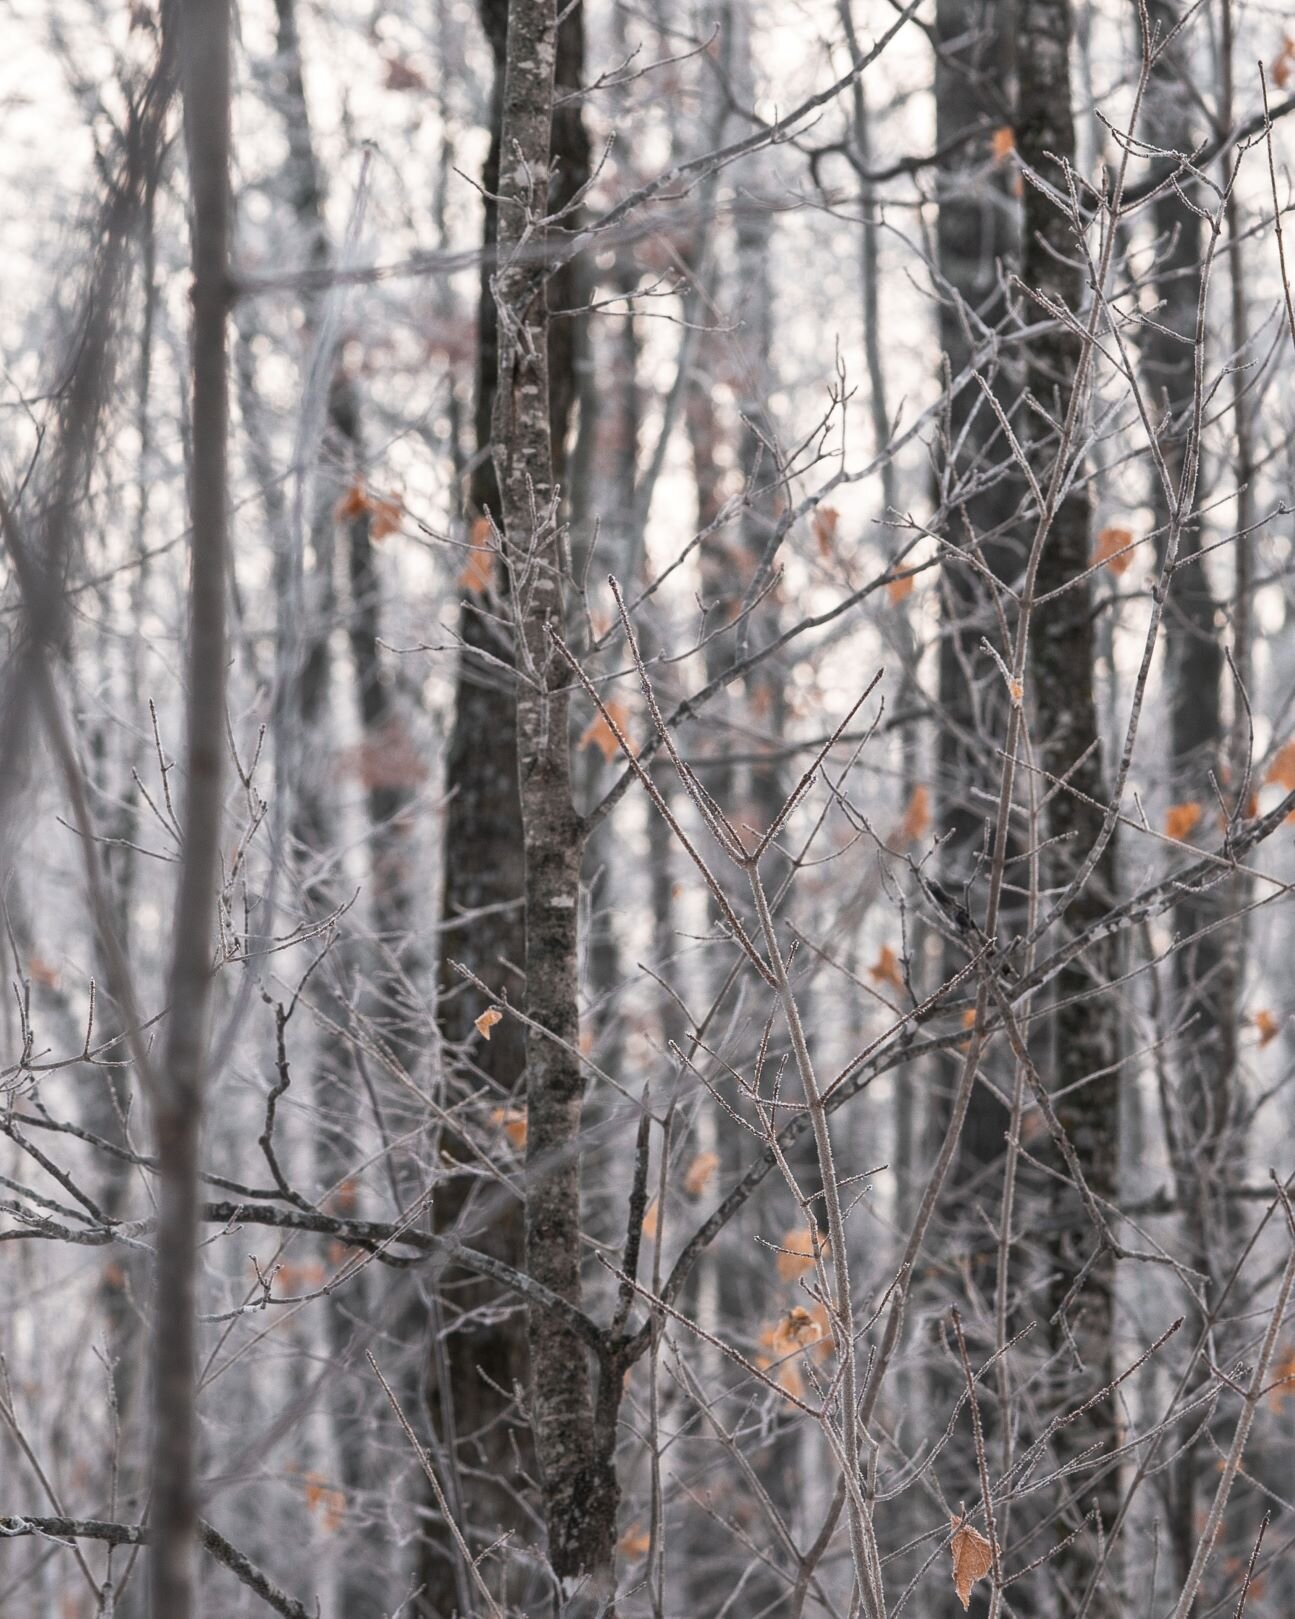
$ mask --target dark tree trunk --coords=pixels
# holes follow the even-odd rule
[[[1003,58],[1009,31],[1001,0],[938,0],[936,11],[936,146],[951,153],[939,169],[937,243],[940,277],[939,332],[950,380],[957,380],[986,336],[1004,323],[1006,263],[1017,251],[1016,207],[1008,192],[1007,174],[993,165],[990,130],[1010,123]],[[938,831],[947,837],[941,852],[941,885],[964,904],[987,879],[987,827],[1002,770],[996,754],[1007,731],[1007,699],[1000,673],[980,647],[985,637],[1005,655],[991,583],[972,564],[958,565],[946,555],[940,579],[942,616],[938,666],[939,717],[935,818]],[[952,501],[946,538],[956,547],[971,549],[994,578],[1008,581],[1024,567],[1025,548],[1013,523],[1020,487],[1011,473],[1009,447],[989,403],[974,382],[957,390],[950,403],[941,482]],[[985,1086],[976,1086],[959,1145],[961,1173],[996,1216],[995,1188],[985,1171],[1002,1160],[1009,1115]],[[952,939],[943,954],[946,977],[966,965],[967,949]],[[1001,913],[1008,937],[1016,930],[1021,908],[1005,895]],[[1008,378],[982,365],[982,373],[1001,399],[1009,397]]]
[[[552,497],[562,473],[585,333],[574,315],[556,321],[550,361],[548,303],[573,311],[582,301],[583,276],[575,264],[558,271],[546,293],[535,266],[505,269],[522,224],[519,209],[562,211],[588,177],[588,148],[578,101],[553,111],[555,81],[568,91],[579,85],[583,62],[583,16],[578,5],[567,15],[557,39],[548,6],[482,0],[481,17],[495,60],[491,146],[485,173],[485,254],[480,297],[476,416],[478,457],[469,491],[470,516],[491,518],[506,535],[498,585],[505,602],[532,567],[539,571],[541,608],[561,627],[556,531],[531,532],[528,477],[540,508]],[[463,645],[447,777],[450,804],[445,836],[444,944],[440,1022],[447,1047],[462,1047],[482,1006],[478,991],[465,992],[451,962],[458,961],[575,1047],[579,1037],[575,976],[580,838],[571,801],[565,697],[541,698],[542,718],[522,703],[532,729],[519,725],[519,690],[501,669],[471,655],[480,649],[507,662],[551,659],[543,616],[524,630],[521,650],[467,602],[459,621]],[[493,1215],[489,1233],[472,1235],[516,1264],[524,1248],[527,1270],[564,1297],[580,1296],[578,1132],[582,1081],[577,1063],[549,1043],[532,1036],[529,1054],[521,1021],[508,1017],[471,1050],[474,1066],[501,1102],[513,1099],[526,1072],[527,1160],[543,1164],[528,1187],[525,1238],[515,1206]],[[615,1502],[591,1528],[587,1468],[592,1459],[592,1407],[585,1348],[551,1312],[532,1310],[529,1336],[532,1433],[544,1487],[553,1567],[560,1574],[610,1565]],[[512,1472],[514,1452],[500,1421],[506,1409],[490,1383],[509,1389],[526,1377],[527,1347],[510,1323],[453,1334],[446,1345],[453,1418],[459,1433],[482,1432],[480,1459]],[[532,367],[499,339],[498,296],[541,344]],[[519,142],[540,178],[556,165],[551,184],[526,197],[518,175],[500,167],[501,140]],[[438,1223],[451,1223],[463,1213],[463,1198],[451,1181],[438,1203]],[[464,1308],[491,1295],[476,1282]],[[535,755],[535,725],[553,727]],[[445,1390],[433,1404],[433,1419],[446,1414]],[[496,194],[510,201],[501,223]]]
[[[446,1055],[441,1098],[449,1106],[458,1098],[457,1069],[470,1061],[469,1087],[484,1083],[489,1097],[501,1108],[515,1102],[524,1069],[524,1030],[518,1019],[506,1018],[493,1029],[489,1042],[474,1038],[473,1019],[485,1008],[479,992],[466,986],[453,964],[465,965],[501,999],[522,1000],[525,951],[522,838],[516,757],[516,695],[510,675],[478,653],[512,664],[512,641],[466,596],[459,615],[461,650],[445,779],[448,806],[443,834],[438,1024]],[[445,1274],[424,1326],[442,1339],[429,1345],[429,1412],[433,1431],[455,1459],[475,1467],[483,1481],[479,1514],[487,1535],[498,1531],[512,1507],[508,1494],[484,1481],[511,1475],[519,1451],[528,1472],[534,1459],[508,1393],[526,1377],[526,1349],[518,1313],[501,1314],[496,1288],[453,1269]],[[498,355],[498,319],[491,287],[497,231],[496,203],[508,14],[507,0],[479,0],[479,15],[494,60],[490,143],[483,176],[483,258],[479,292],[474,414],[476,450],[467,492],[468,521],[501,520],[490,435]],[[423,1536],[419,1573],[431,1614],[449,1613],[458,1599],[457,1554],[447,1530]],[[522,1210],[517,1203],[496,1198],[481,1230],[468,1225],[473,1243],[516,1265],[523,1255]],[[467,1174],[445,1180],[433,1210],[438,1230],[464,1225],[473,1181]],[[463,1143],[442,1135],[438,1149],[452,1159],[464,1155]],[[499,589],[508,592],[507,570],[500,565]],[[484,1322],[475,1313],[489,1305]]]
[[[1046,774],[1042,787],[1066,780],[1048,801],[1045,831],[1052,842],[1044,866],[1044,887],[1053,894],[1071,882],[1098,842],[1106,800],[1094,694],[1094,639],[1090,583],[1070,583],[1089,566],[1091,546],[1088,496],[1073,490],[1058,502],[1061,462],[1075,455],[1076,432],[1058,439],[1058,423],[1081,425],[1082,339],[1059,323],[1029,344],[1027,385],[1051,421],[1032,410],[1026,424],[1031,459],[1048,505],[1033,597],[1063,592],[1037,610],[1031,622],[1029,676],[1038,763]],[[1093,1194],[1113,1202],[1118,1190],[1119,1144],[1118,1003],[1110,986],[1117,969],[1112,940],[1096,945],[1057,979],[1047,1074],[1058,1096],[1056,1110]],[[1049,1262],[1056,1348],[1065,1367],[1080,1359],[1085,1388],[1093,1392],[1114,1376],[1115,1261],[1092,1228],[1077,1190],[1064,1173],[1048,1183]],[[1059,162],[1075,162],[1069,62],[1071,19],[1069,0],[1022,0],[1017,11],[1019,94],[1016,140],[1021,160],[1066,195]],[[1026,182],[1021,275],[1025,285],[1082,318],[1086,279],[1072,223],[1064,210]],[[1060,920],[1068,932],[1081,929],[1106,911],[1115,900],[1114,839]],[[1064,1464],[1086,1447],[1115,1448],[1119,1408],[1108,1398],[1058,1433],[1058,1455]],[[1053,1567],[1077,1601],[1093,1573],[1099,1534],[1091,1525],[1059,1552]],[[1119,1499],[1117,1475],[1081,1473],[1071,1487],[1083,1511],[1096,1504],[1104,1526],[1111,1524]],[[1111,1617],[1122,1611],[1109,1566],[1087,1612]],[[1040,317],[1031,301],[1028,318]]]
[[[517,761],[525,854],[526,1010],[531,1026],[526,1049],[527,1142],[526,1269],[532,1277],[569,1304],[581,1304],[580,1144],[584,1082],[579,1056],[578,959],[579,876],[584,837],[572,800],[567,673],[548,636],[563,624],[563,566],[553,465],[553,420],[550,400],[544,215],[548,212],[557,28],[555,0],[511,0],[500,148],[517,160],[500,166],[496,298],[501,317],[498,380],[491,425],[508,565],[515,585],[517,656],[528,678],[517,686]],[[596,1599],[609,1591],[618,1493],[609,1447],[595,1442],[593,1393],[586,1346],[562,1312],[533,1302],[528,1310],[532,1420],[544,1491],[551,1566],[562,1582],[589,1575]],[[518,259],[523,239],[541,263]],[[610,1369],[604,1367],[604,1406]]]
[[[998,752],[1008,735],[1009,699],[998,667],[982,647],[985,639],[1010,661],[995,581],[1013,582],[1023,572],[1026,547],[1016,521],[1021,488],[1010,464],[1010,449],[992,406],[974,380],[957,388],[950,399],[936,474],[937,496],[946,512],[945,537],[972,560],[944,551],[941,570],[934,826],[941,837],[939,880],[944,892],[981,922],[987,898],[993,816],[1003,771]],[[937,0],[935,37],[936,146],[947,154],[938,172],[939,336],[947,387],[974,362],[1001,405],[1008,407],[1021,378],[1007,373],[1007,352],[996,362],[983,359],[984,340],[1006,324],[1005,278],[1019,248],[1018,206],[1010,194],[1010,167],[994,159],[991,131],[1010,124],[1009,79],[1004,60],[1011,29],[1007,0]],[[961,1187],[949,1210],[957,1246],[980,1276],[995,1261],[995,1233],[1002,1218],[1003,1167],[1010,1114],[986,1083],[974,1085],[953,1168]],[[950,1407],[962,1393],[961,1371],[952,1360],[938,1359],[927,1374],[928,1398]],[[971,946],[944,917],[934,919],[942,934],[941,971],[946,980],[965,967]],[[952,1494],[970,1496],[979,1488],[971,1447],[960,1443],[950,1453]],[[1001,1093],[1013,1093],[1013,1058],[1004,1041],[985,1051],[981,1068]],[[1000,898],[1000,934],[1007,940],[1021,930],[1024,906],[1010,886]],[[948,1126],[947,1091],[927,1124],[924,1158],[932,1157]],[[994,1347],[972,1319],[966,1326],[978,1358]],[[983,1417],[992,1432],[999,1427],[999,1411],[988,1403]],[[956,1084],[958,1065],[943,1065],[945,1085]]]
[[[473,1020],[483,1008],[479,991],[468,989],[453,963],[464,965],[498,994],[522,1005],[526,996],[523,839],[516,745],[516,687],[506,671],[476,653],[513,664],[513,641],[468,598],[460,613],[461,659],[447,762],[442,959],[438,1023],[450,1059],[469,1045],[472,1086],[486,1083],[488,1095],[500,1106],[517,1101],[524,1069],[524,1031],[519,1019],[504,1017],[486,1042],[474,1037]],[[500,1488],[481,1488],[481,1518],[493,1534],[515,1510],[507,1490],[519,1453],[531,1471],[531,1451],[506,1392],[523,1384],[528,1366],[520,1315],[500,1313],[495,1287],[461,1273],[448,1273],[441,1294],[453,1300],[456,1320],[432,1359],[432,1425],[441,1440],[460,1445],[465,1461],[483,1477],[499,1477]],[[484,172],[484,250],[478,306],[478,363],[474,412],[478,450],[468,486],[468,520],[486,518],[504,526],[492,432],[499,353],[499,317],[492,287],[499,230],[500,148],[508,37],[508,0],[480,0],[479,11],[496,69],[490,105],[490,147]],[[555,478],[562,473],[584,342],[584,321],[570,317],[554,323],[549,405]],[[549,209],[564,209],[588,178],[588,142],[578,99],[551,115],[556,172],[549,195]],[[516,1265],[523,1255],[523,1210],[494,1198],[485,1230],[473,1230],[473,1242]],[[560,28],[554,74],[567,92],[579,85],[583,64],[583,15],[577,5]],[[464,1219],[473,1178],[447,1181],[434,1212],[442,1230]],[[579,306],[583,279],[575,262],[555,275],[550,295],[558,309]],[[427,1541],[423,1582],[433,1589],[454,1551],[447,1536]],[[505,553],[496,580],[506,605],[512,591],[513,571]],[[492,1307],[483,1324],[470,1318],[483,1304]],[[441,1147],[455,1155],[455,1142],[444,1140]]]
[[[514,683],[495,665],[473,655],[479,651],[511,663],[512,645],[469,599],[460,612],[459,631],[463,645],[455,696],[454,721],[446,770],[447,817],[444,834],[442,911],[446,927],[439,1008],[442,1037],[453,1046],[469,1038],[478,1007],[476,992],[467,990],[449,962],[461,962],[492,987],[516,997],[521,991],[524,943],[521,817],[517,784]],[[477,452],[468,492],[469,517],[499,517],[498,487],[491,452],[491,424],[498,359],[498,319],[491,288],[496,243],[500,129],[508,19],[507,0],[480,0],[480,15],[495,60],[490,147],[484,171],[483,265],[479,300],[475,418]],[[520,1078],[524,1061],[522,1029],[514,1020],[504,1020],[473,1059],[504,1096],[511,1096]],[[471,917],[470,923],[455,925],[459,917]]]

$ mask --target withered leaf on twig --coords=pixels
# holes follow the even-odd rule
[[[969,1608],[971,1591],[974,1584],[990,1572],[993,1562],[993,1548],[990,1541],[962,1519],[955,1517],[952,1521],[954,1532],[951,1543],[952,1573],[955,1588],[965,1611]]]
[[[503,1018],[503,1011],[496,1007],[492,1007],[482,1012],[474,1021],[474,1026],[485,1041],[489,1041],[491,1031]]]

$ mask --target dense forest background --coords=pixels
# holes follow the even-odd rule
[[[1295,21],[1260,0],[581,0],[0,0],[0,362],[0,902],[6,979],[0,1033],[0,1614],[75,1619],[783,1616],[1284,1619],[1295,1607],[1295,1095],[1291,1088],[1295,761],[1292,192]]]

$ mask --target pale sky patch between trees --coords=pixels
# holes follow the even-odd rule
[[[268,0],[4,1],[1,525],[0,872],[7,965],[0,1130],[0,1616],[755,1616],[1279,1619],[1295,1606],[1295,1221],[1290,1038],[1295,729],[1291,23],[1261,0],[572,0]]]

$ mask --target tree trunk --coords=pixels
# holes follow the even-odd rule
[[[572,802],[566,671],[548,636],[563,623],[563,564],[552,461],[553,436],[549,391],[546,250],[557,25],[555,0],[510,0],[501,137],[496,298],[499,315],[499,364],[492,437],[509,569],[512,577],[518,659],[517,754],[525,854],[527,1154],[526,1269],[532,1277],[570,1304],[581,1303],[580,1146],[583,1076],[578,1054],[578,911],[582,829]],[[609,1589],[617,1494],[610,1454],[594,1445],[592,1388],[585,1346],[563,1313],[533,1302],[528,1310],[533,1426],[544,1490],[551,1566],[563,1583],[589,1575],[596,1593]]]
[[[981,645],[985,639],[1010,660],[994,581],[1012,582],[1024,569],[1026,546],[1015,522],[1021,489],[1010,465],[1010,450],[991,404],[974,380],[952,393],[935,481],[949,542],[976,560],[963,563],[951,549],[941,555],[934,827],[941,837],[939,879],[943,893],[981,922],[987,894],[992,836],[989,827],[1002,778],[999,754],[1008,733],[1009,701],[999,669]],[[1008,312],[1002,282],[1020,244],[1008,169],[992,157],[990,130],[1010,122],[1003,57],[1011,27],[1003,0],[938,0],[936,11],[936,147],[947,154],[938,171],[939,338],[948,387],[973,363],[988,334],[1003,328]],[[1012,1117],[986,1083],[974,1085],[954,1164],[961,1188],[950,1209],[958,1251],[966,1251],[977,1278],[998,1260],[995,1232],[1001,1219],[1005,1141]],[[963,1391],[961,1371],[952,1360],[937,1359],[924,1378],[929,1396],[940,1408],[951,1407]],[[945,1079],[921,1157],[930,1160],[948,1125],[948,1086],[957,1082],[958,1065],[935,1062],[930,1079]],[[965,967],[972,946],[945,918],[933,918],[943,935],[939,969],[946,980]],[[961,1441],[950,1449],[952,1495],[970,1497],[978,1488],[972,1447]],[[982,1069],[1001,1092],[1011,1096],[1013,1059],[1004,1041],[982,1055]],[[1013,381],[1004,359],[978,365],[995,398],[1006,405]],[[1007,940],[1022,929],[1024,905],[1009,887],[1000,900],[1001,933]],[[992,1320],[981,1333],[975,1312],[969,1312],[967,1331],[977,1358],[992,1352]],[[993,1442],[1003,1415],[988,1401],[983,1416]],[[1020,854],[1021,839],[1011,837],[1010,853]]]
[[[1043,790],[1064,779],[1047,804],[1046,833],[1053,841],[1044,864],[1044,888],[1052,894],[1070,883],[1098,841],[1106,798],[1096,717],[1091,589],[1074,581],[1090,564],[1090,517],[1087,495],[1073,489],[1058,502],[1062,461],[1073,457],[1076,434],[1061,434],[1036,410],[1028,416],[1029,454],[1049,504],[1033,597],[1064,591],[1035,612],[1031,625],[1029,671],[1038,763],[1046,774]],[[1117,971],[1113,942],[1106,940],[1058,977],[1048,1074],[1058,1095],[1057,1112],[1095,1197],[1116,1199],[1119,1156],[1118,1002],[1109,986]],[[1089,1224],[1078,1190],[1063,1176],[1048,1182],[1052,1329],[1062,1365],[1082,1364],[1086,1387],[1093,1392],[1112,1377],[1116,1263]],[[1071,24],[1069,0],[1021,0],[1017,13],[1019,95],[1016,140],[1021,160],[1066,195],[1059,162],[1074,162],[1075,134],[1071,108],[1069,55]],[[1082,257],[1068,213],[1027,181],[1025,189],[1022,277],[1024,284],[1079,317],[1086,293]],[[1029,344],[1027,385],[1053,423],[1081,422],[1082,340],[1060,323]],[[1115,1448],[1119,1407],[1109,1397],[1058,1433],[1058,1456],[1063,1465],[1087,1447]],[[1069,931],[1081,929],[1109,909],[1115,898],[1114,839],[1061,919]],[[1093,1569],[1099,1535],[1091,1526],[1060,1550],[1053,1567],[1076,1601],[1081,1597]],[[1085,1471],[1072,1486],[1085,1512],[1095,1502],[1104,1525],[1110,1525],[1119,1499],[1117,1475],[1109,1469],[1090,1485]],[[1123,1612],[1108,1570],[1087,1612],[1101,1617]],[[1082,1287],[1070,1288],[1087,1264]],[[1029,319],[1041,313],[1031,301]]]
[[[226,326],[231,289],[229,262],[230,12],[222,0],[186,0],[177,20],[192,219],[193,317],[191,346],[193,447],[190,480],[191,559],[187,668],[183,852],[174,914],[166,1044],[154,1101],[154,1126],[159,1164],[157,1229],[152,1333],[153,1421],[150,1580],[151,1612],[169,1619],[190,1619],[195,1610],[196,1488],[196,1308],[199,1146],[212,992],[216,901],[220,875],[226,667],[225,596],[228,561],[226,461],[228,429]]]
[[[459,613],[460,656],[445,782],[448,803],[442,851],[442,925],[437,1018],[445,1056],[444,1101],[450,1106],[457,1092],[456,1052],[470,1050],[472,1070],[462,1082],[474,1089],[483,1082],[489,1099],[502,1107],[514,1101],[524,1069],[524,1031],[517,1019],[504,1018],[487,1042],[473,1039],[473,1018],[483,1009],[478,992],[467,987],[453,964],[465,966],[502,998],[521,999],[525,953],[521,812],[517,784],[515,690],[509,675],[478,653],[512,664],[513,645],[467,597]],[[511,1476],[518,1446],[528,1473],[532,1455],[507,1393],[526,1377],[526,1350],[517,1314],[501,1314],[494,1286],[452,1270],[445,1275],[425,1326],[443,1339],[430,1345],[430,1424],[456,1463],[460,1454],[486,1478]],[[507,0],[479,0],[479,16],[494,58],[489,147],[483,174],[483,258],[480,278],[474,410],[476,454],[466,496],[470,520],[500,519],[497,486],[491,451],[491,423],[497,368],[497,314],[491,289],[496,241],[500,130],[508,18]],[[451,1612],[458,1597],[457,1552],[447,1532],[422,1537],[419,1576],[432,1613]],[[523,1255],[522,1209],[511,1201],[492,1203],[487,1228],[472,1231],[472,1241],[516,1265]],[[465,1175],[444,1180],[434,1207],[436,1229],[460,1227],[474,1181]],[[494,1537],[512,1506],[507,1493],[483,1484],[479,1509],[486,1541]],[[440,1153],[458,1158],[463,1145],[443,1136]],[[511,588],[506,568],[499,564],[501,594]],[[492,1306],[482,1323],[472,1319],[483,1303]],[[454,1316],[444,1310],[452,1297]]]
[[[1004,321],[1003,264],[1018,246],[1006,174],[991,167],[990,128],[1009,123],[1002,58],[1008,40],[1001,0],[938,0],[936,12],[936,147],[948,154],[938,173],[937,251],[940,275],[939,338],[951,381],[965,371],[988,332],[999,329]],[[946,552],[940,578],[942,619],[938,665],[939,727],[937,744],[936,827],[943,836],[940,883],[962,905],[987,880],[986,828],[1002,770],[996,754],[1007,732],[1007,697],[1000,674],[980,646],[983,637],[1000,646],[1001,634],[991,584],[976,567],[953,564]],[[950,503],[947,537],[955,547],[979,546],[975,554],[993,578],[1008,580],[1024,567],[1025,548],[1013,526],[1020,488],[1010,473],[1008,445],[989,403],[974,383],[957,390],[949,405],[942,497]],[[997,1218],[995,1191],[985,1172],[1002,1159],[1009,1116],[985,1085],[976,1086],[958,1148],[961,1173]],[[942,955],[946,977],[965,966],[968,952],[962,943],[951,939]],[[1009,937],[1019,921],[1021,906],[1004,900],[1001,914]],[[996,394],[1005,398],[1007,378],[985,367],[983,373]]]
[[[443,938],[438,1019],[448,1057],[470,1042],[473,1088],[484,1078],[490,1099],[504,1105],[516,1099],[525,1066],[524,1027],[517,1018],[504,1018],[487,1043],[473,1037],[473,1019],[483,1008],[478,990],[467,989],[454,964],[462,964],[503,998],[524,1003],[527,950],[524,899],[524,843],[518,782],[517,689],[502,669],[476,653],[513,664],[515,645],[468,599],[460,612],[461,656],[446,777],[449,805],[444,835]],[[433,1381],[431,1422],[442,1439],[468,1446],[481,1475],[512,1478],[519,1444],[529,1472],[528,1439],[509,1418],[512,1402],[499,1391],[521,1386],[527,1375],[527,1348],[513,1315],[500,1316],[496,1287],[452,1272],[450,1277],[459,1323],[446,1336]],[[507,0],[480,0],[480,18],[494,57],[490,143],[484,174],[483,259],[479,299],[475,415],[477,454],[466,497],[470,517],[504,525],[492,432],[498,370],[499,327],[493,280],[497,272],[499,160],[504,104],[509,18]],[[585,336],[579,319],[556,323],[562,334],[549,369],[550,456],[562,468]],[[549,208],[565,208],[588,178],[588,147],[578,100],[552,114],[552,144],[559,165],[549,196]],[[486,1230],[473,1231],[472,1241],[516,1265],[524,1247],[522,1209],[494,1199]],[[578,86],[583,66],[583,15],[578,5],[562,23],[553,71],[568,91]],[[442,1230],[462,1220],[473,1178],[447,1181],[436,1204],[436,1223]],[[421,1575],[429,1594],[444,1590],[455,1551],[440,1541],[426,1546]],[[482,1491],[480,1514],[493,1537],[513,1509],[508,1489]],[[554,278],[553,294],[560,307],[574,308],[581,299],[582,277],[573,263]],[[496,561],[498,589],[506,604],[514,586],[510,546]],[[486,1302],[492,1305],[484,1324],[472,1323],[471,1312]],[[454,1142],[441,1143],[453,1157]]]

